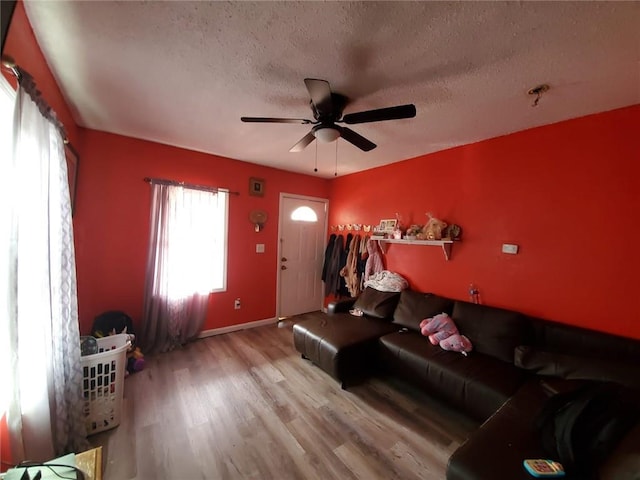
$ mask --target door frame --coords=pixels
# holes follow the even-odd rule
[[[325,235],[325,243],[326,241],[326,233],[328,229],[328,219],[329,199],[317,197],[281,192],[279,199],[278,229],[276,267],[277,277],[276,300],[276,318],[279,319],[281,311],[280,299],[281,287],[281,269],[279,268],[282,248],[283,216],[283,206],[285,197],[298,200],[306,200],[324,203],[325,209],[323,231]],[[321,299],[319,310],[323,310],[324,306],[324,294],[320,295]],[[320,282],[320,287],[323,292],[323,282]],[[318,271],[318,275],[321,275],[322,271]]]

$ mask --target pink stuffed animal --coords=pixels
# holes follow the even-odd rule
[[[455,351],[461,353],[465,356],[467,356],[467,352],[471,351],[473,347],[470,341],[465,335],[455,334],[443,340],[440,343],[441,348],[445,350]]]
[[[438,345],[439,343],[452,335],[459,333],[452,319],[445,313],[441,313],[431,318],[422,320],[420,324],[421,334],[428,337],[430,341],[433,345]]]
[[[422,320],[420,324],[421,334],[428,337],[430,342],[434,345],[438,345],[445,350],[455,351],[460,352],[466,356],[468,352],[472,350],[472,345],[469,339],[463,335],[460,335],[458,330],[452,319],[446,313],[442,313],[430,318]]]

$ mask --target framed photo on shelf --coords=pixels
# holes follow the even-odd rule
[[[249,194],[254,196],[258,196],[260,197],[264,196],[265,183],[264,179],[254,177],[250,177],[249,184]]]
[[[390,233],[394,231],[397,225],[397,219],[384,219],[380,221],[380,224],[378,228],[378,231],[388,233]]]

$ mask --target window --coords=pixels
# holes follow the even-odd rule
[[[291,215],[291,219],[295,221],[312,222],[317,222],[317,215],[310,207],[306,206],[301,206],[294,210]]]
[[[168,253],[167,258],[166,280],[168,284],[168,297],[172,299],[184,298],[195,293],[206,293],[212,291],[224,291],[226,287],[228,202],[228,193],[223,191],[215,192],[173,186],[169,188],[168,211],[172,212],[168,220],[164,247]]]

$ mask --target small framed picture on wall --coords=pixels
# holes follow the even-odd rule
[[[255,196],[260,196],[260,197],[264,196],[265,183],[264,179],[254,177],[250,177],[249,184],[249,194]]]

